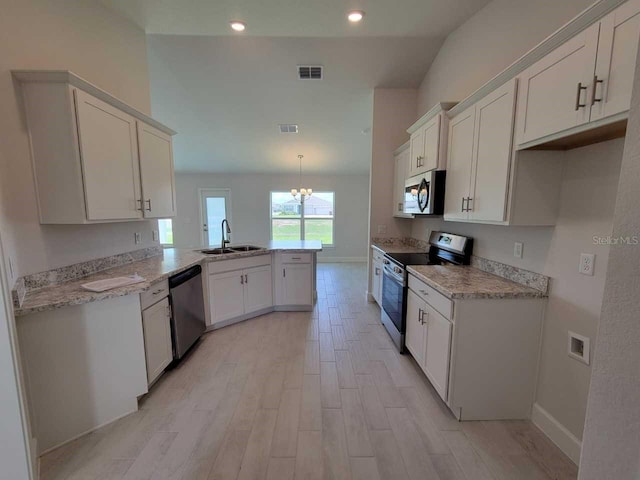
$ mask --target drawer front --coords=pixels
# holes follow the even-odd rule
[[[451,320],[452,316],[452,308],[453,302],[445,296],[440,293],[417,278],[413,275],[409,275],[409,288],[415,292],[416,294],[447,319]]]
[[[168,279],[163,281],[150,285],[152,286],[148,290],[140,294],[141,309],[144,310],[149,307],[161,300],[169,295]]]
[[[271,265],[271,254],[263,254],[265,255],[260,255],[234,259],[227,260],[215,261],[208,263],[207,268],[208,274],[213,274],[239,270],[267,265]]]
[[[282,263],[289,264],[293,263],[306,264],[311,263],[311,254],[307,253],[282,253]]]

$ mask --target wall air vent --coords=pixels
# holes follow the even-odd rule
[[[301,80],[323,80],[323,66],[298,65],[297,70],[298,68],[298,78]]]
[[[289,133],[299,133],[299,129],[297,124],[279,124],[280,133],[284,133],[282,134]]]

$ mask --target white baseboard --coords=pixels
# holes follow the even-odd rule
[[[581,441],[568,430],[554,417],[536,402],[533,407],[531,419],[536,426],[577,465],[579,465],[581,450]]]
[[[327,257],[317,256],[317,263],[364,263],[368,261],[367,257]]]

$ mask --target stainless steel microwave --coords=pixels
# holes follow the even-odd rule
[[[405,185],[404,202],[404,207],[403,212],[407,214],[420,215],[442,215],[444,211],[444,199],[446,172],[445,170],[437,171],[434,170],[426,173],[422,178],[418,177],[414,177],[408,180]]]

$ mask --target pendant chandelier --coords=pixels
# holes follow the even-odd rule
[[[312,194],[312,188],[307,188],[301,187],[302,183],[302,163],[303,155],[298,155],[299,161],[299,189],[293,188],[291,190],[291,194],[296,200],[299,192],[300,194],[300,201],[304,201],[305,197],[310,197]]]

